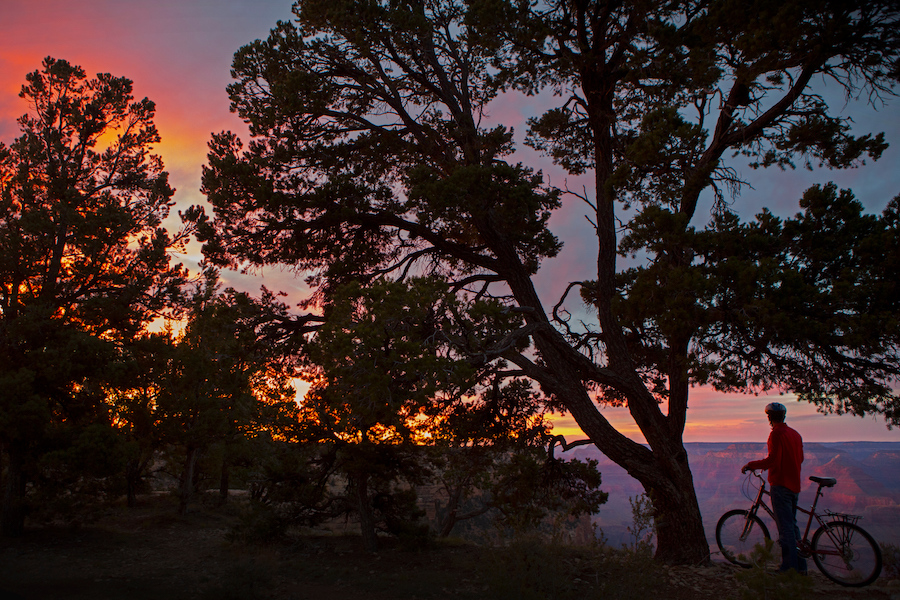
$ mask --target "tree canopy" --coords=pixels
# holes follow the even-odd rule
[[[270,320],[284,313],[285,308],[270,293],[254,299],[231,288],[221,290],[216,270],[207,269],[189,299],[184,329],[176,337],[164,371],[155,382],[159,389],[155,404],[157,427],[166,442],[180,449],[176,456],[181,463],[174,469],[181,479],[179,489],[180,511],[185,512],[193,495],[198,460],[217,446],[221,455],[219,471],[222,499],[227,499],[229,469],[241,453],[241,448],[259,437],[282,437],[295,426],[296,414],[295,391],[290,380],[294,370],[290,362],[259,333]]]
[[[137,337],[151,320],[170,308],[185,275],[180,265],[171,265],[169,252],[187,239],[183,231],[171,237],[161,225],[172,205],[172,190],[160,159],[149,151],[160,138],[153,122],[155,107],[149,99],[134,101],[131,80],[102,73],[89,79],[84,70],[65,61],[46,58],[41,69],[29,74],[20,95],[29,104],[29,112],[18,120],[22,134],[8,146],[0,144],[0,446],[10,455],[3,499],[2,532],[9,535],[22,531],[26,457],[38,457],[50,425],[78,427],[110,421],[101,384],[111,375],[108,366],[119,359],[124,346]]]
[[[413,277],[406,281],[377,281],[365,286],[351,282],[336,289],[325,308],[326,320],[306,347],[306,377],[313,385],[300,407],[302,439],[307,444],[317,446],[334,482],[326,488],[338,490],[342,475],[347,489],[325,502],[353,508],[359,516],[366,549],[376,550],[376,521],[383,521],[388,529],[400,527],[399,514],[413,485],[437,480],[446,496],[438,530],[445,537],[458,522],[491,512],[508,526],[537,527],[551,512],[574,516],[594,511],[607,497],[597,489],[601,480],[595,464],[547,459],[545,412],[528,382],[519,378],[504,382],[506,363],[482,362],[476,365],[445,340],[453,328],[446,315],[475,313],[439,279]]]
[[[764,212],[754,222],[741,223],[730,200],[744,183],[727,158],[742,154],[756,167],[791,167],[797,162],[841,169],[879,158],[886,144],[881,134],[856,136],[811,84],[815,78],[876,100],[888,97],[898,76],[898,10],[891,2],[742,2],[703,0],[665,3],[585,1],[536,3],[500,0],[384,3],[374,0],[306,0],[295,5],[296,22],[278,24],[267,39],[252,43],[235,54],[231,106],[251,126],[249,144],[227,131],[213,137],[202,184],[216,215],[210,220],[199,207],[190,211],[209,259],[228,266],[282,264],[306,274],[315,292],[306,306],[326,305],[343,283],[426,274],[442,278],[448,291],[465,300],[467,311],[446,310],[440,339],[475,366],[507,360],[511,377],[528,377],[539,385],[546,405],[568,410],[596,446],[640,481],[655,504],[660,558],[672,561],[703,561],[709,553],[682,439],[691,385],[707,383],[730,390],[782,389],[838,411],[881,412],[896,425],[898,398],[891,388],[898,368],[897,273],[897,200],[879,217],[864,215],[850,193],[825,184],[806,192],[798,216],[783,220]],[[550,305],[539,295],[532,276],[561,246],[547,222],[563,196],[532,169],[515,161],[512,129],[483,126],[490,104],[511,93],[534,93],[547,87],[556,91],[559,105],[531,121],[527,141],[572,173],[592,173],[594,188],[583,197],[596,233],[596,271],[570,283]],[[603,415],[602,404],[625,403],[648,444],[639,444],[615,429]],[[696,227],[697,206],[706,189],[718,198],[708,224]],[[565,305],[580,300],[592,309],[592,322],[573,323]],[[639,258],[637,266],[619,268],[619,254]]]

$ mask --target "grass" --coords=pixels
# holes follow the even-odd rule
[[[290,530],[277,537],[233,535],[243,513],[239,505],[220,507],[202,504],[186,516],[179,516],[172,497],[144,498],[139,508],[111,507],[99,521],[79,527],[30,527],[23,538],[0,541],[0,599],[139,600],[173,599],[208,600],[338,600],[588,600],[664,598],[671,600],[738,600],[739,596],[773,598],[788,587],[764,573],[741,573],[727,566],[666,568],[653,561],[647,543],[615,549],[601,542],[577,546],[523,533],[491,545],[454,540],[432,540],[427,544],[383,537],[379,553],[365,553],[352,525],[334,528],[335,532]],[[824,581],[826,595],[814,592],[812,598],[845,599],[847,590]],[[853,598],[889,598],[889,593],[867,587]],[[741,582],[732,573],[752,579]]]
[[[660,566],[653,561],[649,548],[615,550],[600,544],[589,546],[573,546],[548,542],[540,538],[526,535],[513,540],[507,547],[487,549],[486,568],[483,572],[490,598],[501,600],[542,600],[550,598],[562,600],[593,598],[615,598],[619,600],[641,600],[656,596],[666,583]]]
[[[491,599],[647,598],[660,583],[659,571],[648,555],[612,550],[602,545],[574,546],[549,542],[536,536],[521,535],[501,545],[483,546],[457,540],[433,540],[426,545],[383,537],[381,550],[374,554],[363,551],[359,536],[295,531],[263,543],[232,534],[241,521],[241,510],[202,505],[186,516],[178,516],[174,500],[167,496],[144,499],[139,508],[111,507],[98,522],[78,527],[30,527],[23,538],[0,541],[0,597],[57,598],[104,600],[152,598],[230,600],[315,598],[319,600],[365,598],[370,600]],[[642,577],[628,576],[637,570]]]

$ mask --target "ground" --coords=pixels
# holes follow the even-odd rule
[[[236,509],[200,508],[180,518],[174,504],[162,499],[144,500],[138,508],[113,507],[94,523],[77,527],[30,527],[22,538],[0,541],[0,599],[191,599],[354,600],[473,599],[528,598],[665,598],[673,600],[740,600],[742,587],[735,576],[740,570],[718,562],[710,566],[666,568],[648,564],[645,558],[612,553],[598,566],[595,555],[576,551],[563,557],[526,543],[500,550],[459,542],[415,545],[386,541],[378,554],[365,553],[356,536],[307,534],[276,543],[249,543],[235,538]],[[861,590],[841,588],[814,572],[808,598],[829,600],[850,599],[900,600],[900,587],[884,580]]]

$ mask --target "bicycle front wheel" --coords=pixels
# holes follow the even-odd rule
[[[838,520],[825,524],[816,531],[811,542],[812,556],[817,566],[826,577],[841,585],[853,587],[862,587],[870,584],[876,580],[882,570],[882,556],[879,546],[869,534],[856,524]]]
[[[747,568],[753,566],[750,560],[750,553],[757,544],[765,545],[765,540],[770,537],[767,528],[757,516],[749,514],[747,510],[736,509],[725,513],[719,520],[716,527],[716,538],[717,544],[724,557],[729,561],[739,566]]]

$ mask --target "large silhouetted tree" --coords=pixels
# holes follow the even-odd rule
[[[810,85],[814,80],[879,101],[898,77],[898,11],[892,2],[578,1],[574,2],[307,0],[295,5],[296,23],[279,23],[269,37],[237,52],[230,94],[235,111],[249,123],[252,139],[246,147],[230,132],[213,136],[203,185],[217,218],[194,212],[209,258],[230,265],[283,264],[307,273],[318,299],[327,299],[341,282],[426,272],[446,278],[448,289],[471,301],[492,297],[496,307],[470,314],[447,311],[444,341],[477,365],[504,359],[541,386],[549,405],[566,409],[598,448],[642,483],[655,504],[659,558],[679,562],[703,561],[708,550],[683,440],[691,384],[745,391],[773,388],[791,391],[838,412],[885,413],[889,423],[898,423],[898,402],[889,385],[898,372],[897,201],[880,218],[861,214],[861,204],[830,186],[814,188],[803,197],[804,213],[783,221],[766,212],[749,224],[740,223],[730,197],[743,183],[724,159],[742,153],[756,166],[791,166],[797,161],[840,169],[878,158],[886,145],[881,135],[856,137]],[[592,173],[595,186],[585,197],[596,232],[596,270],[571,283],[546,305],[533,281],[542,261],[557,254],[560,244],[546,226],[561,194],[545,186],[541,175],[508,160],[514,148],[509,127],[484,127],[486,113],[499,110],[502,92],[535,92],[549,86],[558,92],[559,105],[532,122],[528,140],[573,173]],[[648,444],[635,442],[614,428],[602,413],[606,403],[626,404]],[[704,190],[717,198],[709,224],[696,210]],[[639,266],[621,270],[618,253],[634,254]],[[573,320],[581,310],[575,289],[593,316]]]
[[[147,99],[134,101],[131,80],[102,73],[89,80],[84,70],[65,61],[46,58],[41,69],[29,74],[20,94],[30,111],[18,121],[23,134],[8,146],[0,145],[0,450],[5,454],[7,471],[3,487],[1,531],[6,535],[20,534],[24,523],[26,486],[46,441],[47,428],[80,427],[110,421],[101,384],[111,375],[107,365],[119,360],[122,346],[139,333],[150,320],[165,310],[184,277],[180,266],[170,265],[169,250],[183,241],[183,233],[171,238],[161,224],[171,208],[173,192],[160,159],[149,152],[160,139],[153,123],[155,105]]]

